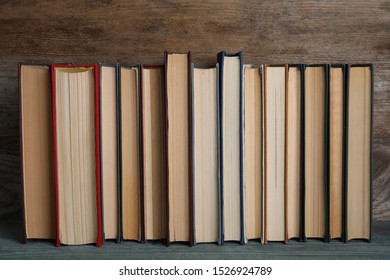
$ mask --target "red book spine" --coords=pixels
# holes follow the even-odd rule
[[[102,245],[102,207],[101,188],[100,159],[101,161],[100,152],[100,95],[99,91],[100,87],[100,79],[99,68],[98,64],[94,64],[95,92],[95,143],[96,165],[96,188],[97,210],[97,222],[98,228],[96,245],[99,247]]]
[[[53,165],[54,169],[55,199],[56,222],[56,247],[60,246],[59,227],[59,216],[58,193],[58,176],[57,153],[57,149],[56,142],[57,144],[56,125],[56,88],[55,65],[51,65],[51,84],[52,106],[52,112],[53,140]]]

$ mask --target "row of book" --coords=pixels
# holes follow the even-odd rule
[[[353,65],[322,64],[243,65],[241,52],[235,54],[219,53],[216,64],[210,67],[195,67],[189,54],[165,53],[164,65],[121,65],[34,65],[23,63],[19,64],[20,100],[21,165],[24,217],[24,239],[56,239],[56,246],[95,243],[100,246],[105,239],[146,241],[187,242],[191,245],[201,242],[237,241],[242,244],[251,239],[286,242],[290,239],[320,238],[327,242],[336,238],[343,240],[371,238],[373,65],[369,64]]]

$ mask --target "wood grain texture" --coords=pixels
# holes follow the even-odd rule
[[[194,65],[215,64],[217,51],[224,50],[230,52],[243,51],[243,62],[252,64],[275,63],[374,63],[374,173],[373,206],[375,219],[390,219],[390,131],[390,11],[389,0],[321,1],[316,0],[292,1],[241,1],[210,1],[204,4],[201,0],[181,1],[75,1],[71,0],[57,1],[14,1],[0,0],[0,9],[0,102],[0,219],[21,218],[21,210],[19,159],[19,145],[17,63],[21,61],[47,63],[57,62],[82,63],[91,63],[95,62],[110,63],[117,61],[131,63],[163,63],[163,50],[182,52],[192,51]]]

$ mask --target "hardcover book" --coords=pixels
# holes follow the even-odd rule
[[[21,170],[21,177],[23,200],[23,223],[24,227],[23,240],[25,242],[29,239],[56,239],[55,213],[55,194],[53,186],[54,185],[53,148],[53,133],[51,119],[52,114],[51,105],[50,80],[50,70],[48,65],[30,65],[21,63],[19,66],[19,86],[20,140]]]
[[[328,172],[328,158],[329,154],[328,149],[328,65],[306,65],[304,69],[304,131],[304,154],[305,174],[304,178],[305,190],[305,220],[304,218],[305,229],[304,238],[319,238],[329,242],[329,195]]]
[[[362,64],[358,65],[348,65],[346,82],[347,80],[346,121],[346,160],[345,193],[345,241],[353,239],[362,239],[371,240],[372,200],[372,144],[373,100],[373,65],[369,64]]]
[[[118,67],[114,66],[100,65],[100,111],[101,121],[100,125],[101,143],[101,177],[103,220],[103,239],[118,239],[118,204],[118,188],[119,184],[118,167],[118,128],[117,124],[118,110],[117,104],[118,86]]]
[[[223,51],[218,54],[218,61],[220,68],[219,88],[220,118],[220,178],[221,182],[220,197],[220,208],[221,244],[225,241],[239,241],[242,245],[244,242],[244,221],[243,217],[244,213],[243,196],[243,123],[243,111],[242,72],[243,68],[242,63],[242,52],[230,54]]]
[[[243,71],[244,87],[244,176],[244,188],[245,194],[244,198],[245,214],[245,242],[251,239],[263,239],[262,229],[263,219],[263,190],[262,157],[263,151],[262,147],[263,143],[262,138],[263,134],[262,129],[262,95],[263,93],[262,86],[263,66],[258,66],[244,65]]]
[[[286,225],[287,218],[286,215],[286,201],[285,170],[286,112],[286,98],[288,87],[288,65],[265,65],[264,68],[264,172],[264,242],[273,241],[282,241],[287,242]]]
[[[141,123],[142,139],[141,143],[142,157],[142,179],[143,185],[142,189],[143,207],[143,214],[144,240],[166,239],[166,175],[165,144],[165,126],[164,103],[164,65],[141,65]]]
[[[94,243],[99,247],[102,243],[102,224],[100,162],[100,120],[99,65],[76,66],[60,65],[51,65],[52,91],[53,130],[54,144],[54,178],[56,198],[56,245],[64,244],[71,245]]]
[[[287,215],[287,240],[293,238],[303,241],[303,203],[304,199],[303,178],[304,171],[303,166],[303,152],[304,148],[303,143],[303,114],[303,65],[297,64],[293,64],[288,66],[288,88],[286,98],[286,155],[285,178],[287,206],[286,205]]]
[[[345,65],[330,65],[329,72],[329,206],[329,221],[330,239],[343,238],[343,219],[344,215],[343,210],[343,201],[345,166],[345,81]]]
[[[220,242],[219,223],[219,184],[218,169],[219,165],[218,158],[218,118],[219,109],[218,106],[218,63],[215,67],[205,68],[199,68],[192,65],[193,77],[192,105],[193,151],[193,171],[194,227],[194,243],[209,242]]]
[[[192,122],[191,101],[192,78],[191,71],[191,57],[190,52],[186,54],[178,54],[165,52],[165,87],[166,136],[167,184],[167,246],[172,242],[188,242],[189,246],[193,244],[193,220],[192,159],[192,131],[191,126]]]
[[[119,241],[126,240],[132,240],[141,241],[143,236],[141,224],[141,213],[142,209],[141,204],[141,162],[140,139],[139,92],[140,88],[139,81],[139,67],[135,66],[127,66],[121,65],[119,69],[119,73],[120,95],[119,93],[120,131],[119,137],[120,169],[120,220]]]

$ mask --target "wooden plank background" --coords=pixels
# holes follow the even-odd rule
[[[244,63],[260,64],[265,63],[374,63],[375,74],[374,117],[374,181],[373,204],[375,219],[390,220],[390,27],[390,1],[381,0],[303,1],[209,1],[205,3],[199,0],[183,1],[130,1],[90,0],[82,1],[64,0],[60,1],[0,0],[0,219],[21,219],[21,209],[19,154],[18,78],[17,62],[60,63],[111,63],[116,61],[130,63],[163,63],[163,50],[178,52],[192,51],[194,64],[199,65],[215,64],[217,51],[225,50],[232,53],[242,49]]]

